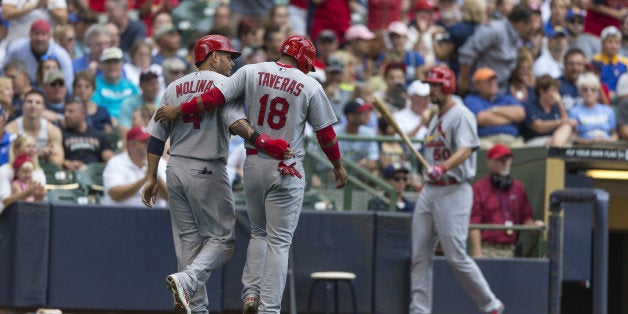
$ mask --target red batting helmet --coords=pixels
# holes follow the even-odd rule
[[[194,49],[195,63],[203,62],[212,51],[222,51],[230,53],[232,55],[232,59],[239,57],[241,53],[237,51],[233,50],[232,46],[228,38],[221,35],[208,35],[201,38],[195,42]]]
[[[440,66],[435,66],[430,69],[427,78],[423,81],[429,83],[436,83],[441,84],[441,91],[445,94],[452,94],[455,92],[456,86],[455,84],[456,80],[454,72],[450,69],[446,67]]]
[[[314,71],[313,63],[316,53],[315,47],[311,41],[307,38],[303,36],[291,36],[285,40],[281,47],[280,52],[288,55],[294,57],[297,61],[299,70],[306,74],[311,71]]]

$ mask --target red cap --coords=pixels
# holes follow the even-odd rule
[[[126,137],[126,141],[129,142],[132,140],[145,141],[147,141],[151,136],[151,134],[143,127],[133,127],[127,132]]]
[[[436,7],[433,2],[434,1],[428,0],[419,0],[414,3],[413,10],[414,12],[421,11],[431,11],[436,9]]]
[[[40,31],[41,32],[50,33],[51,30],[51,26],[48,21],[47,21],[43,19],[36,19],[31,25],[30,32]]]
[[[513,156],[513,154],[507,146],[500,144],[496,144],[488,151],[487,156],[488,159],[497,159],[501,158],[505,156]]]
[[[21,168],[24,163],[28,162],[33,163],[33,161],[29,155],[25,153],[20,155],[14,160],[13,164],[13,168],[15,172],[16,172]]]

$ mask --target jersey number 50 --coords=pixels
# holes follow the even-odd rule
[[[257,123],[259,126],[263,126],[265,120],[272,129],[278,130],[284,127],[287,119],[286,115],[289,109],[289,104],[286,98],[280,97],[275,97],[269,101],[269,94],[266,94],[259,99],[260,107]],[[265,113],[268,106],[268,115]]]
[[[443,148],[445,149],[434,149],[433,154],[434,161],[443,161],[449,158],[451,154],[450,150],[447,148]]]

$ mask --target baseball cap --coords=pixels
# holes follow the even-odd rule
[[[557,38],[555,37],[561,36],[565,37],[567,34],[565,28],[559,25],[555,25],[557,26],[552,27],[547,30],[545,35],[546,35],[547,38]]]
[[[147,141],[151,136],[151,134],[143,127],[139,127],[137,126],[132,128],[127,132],[126,137],[126,141],[129,142],[133,140],[143,141]]]
[[[419,80],[415,80],[408,86],[407,91],[408,96],[413,95],[424,96],[428,96],[430,92],[430,87],[428,83],[424,83]]]
[[[618,82],[616,86],[617,96],[620,97],[628,96],[628,74],[624,73],[619,77]]]
[[[336,35],[334,31],[329,29],[324,29],[326,30],[323,30],[318,34],[317,41],[338,41],[337,35]]]
[[[345,106],[343,111],[345,115],[347,115],[353,113],[358,113],[368,111],[372,109],[371,105],[366,103],[360,98],[356,98],[356,99],[349,101]]]
[[[473,82],[484,81],[488,80],[497,76],[495,72],[491,69],[487,67],[483,67],[476,70],[473,76]]]
[[[365,25],[359,25],[353,25],[348,28],[344,34],[345,40],[350,41],[356,39],[373,40],[371,39],[375,38],[375,34],[368,29]]]
[[[145,71],[147,72],[143,72],[140,74],[139,81],[140,83],[147,82],[158,78],[158,75],[155,73],[151,71]]]
[[[332,56],[327,57],[325,70],[328,72],[342,72],[344,69],[344,62],[341,58],[332,55]]]
[[[585,10],[578,7],[570,7],[567,11],[566,15],[566,19],[568,20],[572,20],[576,18],[582,18],[582,19],[586,16],[586,12]]]
[[[43,19],[36,19],[31,25],[30,32],[34,32],[37,31],[41,32],[50,33],[51,29],[51,26],[49,22]]]
[[[613,26],[606,26],[602,31],[600,37],[601,40],[605,40],[607,37],[611,36],[615,36],[620,38],[621,40],[622,36],[622,35],[620,31],[617,27]]]
[[[122,60],[123,58],[123,54],[122,50],[117,47],[110,47],[103,50],[100,59],[101,63],[109,60]]]
[[[502,144],[496,144],[488,151],[487,156],[488,159],[497,159],[501,158],[505,156],[513,156],[513,154],[508,147]]]
[[[157,40],[161,38],[163,36],[170,33],[178,33],[178,29],[172,25],[163,25],[165,26],[160,26],[154,33],[153,37]]]
[[[49,85],[55,82],[56,81],[61,81],[65,83],[65,78],[62,72],[58,70],[55,70],[51,71],[45,72],[42,82],[45,85]]]
[[[414,2],[413,10],[414,12],[421,11],[429,11],[434,10],[437,8],[436,7],[433,2],[434,1],[428,0],[419,0]]]
[[[24,163],[29,162],[33,163],[33,161],[31,157],[26,153],[19,155],[13,162],[13,167],[14,171],[18,171]]]
[[[401,36],[406,36],[408,32],[409,31],[407,26],[403,22],[397,21],[393,21],[388,27],[388,32],[397,34]]]
[[[537,4],[533,3],[529,5],[530,10],[534,13],[541,13],[541,6]]]
[[[408,168],[405,164],[396,162],[398,163],[392,163],[385,167],[383,171],[383,176],[385,179],[389,179],[393,177],[395,173],[400,172],[409,173],[409,169]]]

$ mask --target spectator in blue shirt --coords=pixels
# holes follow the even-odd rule
[[[564,57],[563,75],[559,77],[560,85],[560,93],[566,110],[568,111],[583,100],[575,84],[578,77],[585,71],[586,57],[583,51],[577,48],[573,48],[568,50]]]
[[[573,119],[577,121],[576,131],[575,144],[591,144],[616,141],[618,140],[617,125],[615,112],[610,106],[598,103],[598,99],[601,89],[601,85],[598,78],[592,73],[588,72],[579,76],[576,84],[583,99],[583,103],[576,106],[569,112],[569,116]]]
[[[464,104],[475,114],[478,124],[478,132],[481,148],[489,149],[496,144],[502,144],[511,147],[519,147],[524,145],[523,137],[519,137],[518,124],[524,120],[525,116],[525,111],[523,106],[511,96],[500,94],[498,92],[497,74],[489,68],[480,68],[473,74],[473,83],[476,91],[464,98]]]
[[[117,119],[120,113],[120,109],[123,99],[139,94],[138,87],[128,80],[122,77],[122,70],[123,54],[122,50],[116,47],[111,47],[103,50],[100,61],[103,69],[103,76],[96,76],[96,89],[91,99],[99,106],[105,107],[113,118]]]
[[[602,30],[601,36],[602,50],[599,54],[594,55],[591,62],[596,64],[600,67],[601,75],[601,81],[608,86],[610,93],[609,98],[613,100],[616,90],[617,81],[620,75],[627,72],[628,68],[628,58],[618,54],[621,47],[622,34],[616,26],[608,26]]]
[[[548,75],[543,75],[536,81],[535,88],[535,92],[537,96],[533,102],[526,104],[525,109],[526,113],[526,117],[521,126],[521,133],[526,141],[526,145],[531,146],[564,146],[569,142],[573,128],[576,124],[576,120],[570,119],[565,109],[559,93],[560,82]]]

